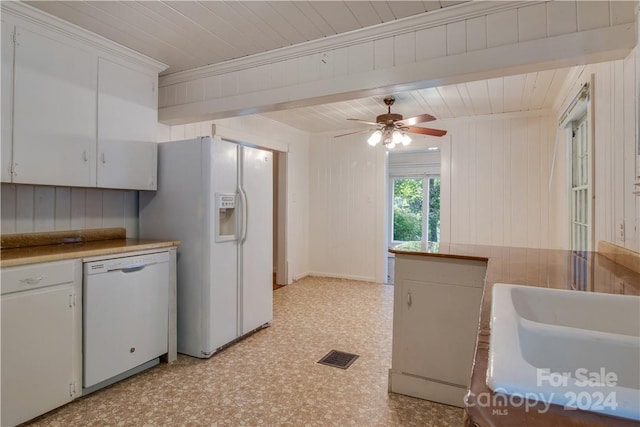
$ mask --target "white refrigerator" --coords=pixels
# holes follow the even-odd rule
[[[181,240],[177,258],[177,308],[178,352],[196,357],[207,358],[227,344],[255,330],[267,326],[272,319],[273,231],[273,160],[271,152],[226,141],[218,137],[201,137],[189,140],[160,143],[158,149],[158,188],[156,192],[139,192],[139,233],[141,238],[169,238]]]

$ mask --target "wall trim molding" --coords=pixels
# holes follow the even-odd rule
[[[4,22],[7,15],[39,26],[45,29],[90,46],[98,50],[123,59],[159,73],[168,68],[168,65],[140,53],[99,35],[84,29],[74,24],[18,1],[3,1],[1,5],[1,10]]]
[[[362,281],[369,282],[378,283],[380,282],[376,282],[375,277],[354,275],[343,274],[339,274],[323,272],[316,272],[312,271],[308,273],[307,272],[307,276],[322,278],[329,278],[342,279]]]
[[[175,84],[209,77],[288,60],[377,40],[469,19],[489,14],[523,7],[523,3],[518,1],[503,1],[495,2],[472,1],[432,11],[331,36],[244,57],[193,69],[160,76],[159,87]],[[527,1],[527,6],[546,2],[537,0]]]

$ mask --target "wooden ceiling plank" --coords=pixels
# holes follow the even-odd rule
[[[547,109],[553,108],[557,97],[562,93],[562,89],[565,81],[570,72],[570,68],[563,68],[555,70],[554,74],[553,79],[545,97],[542,108]]]
[[[229,52],[228,55],[236,58],[248,55],[252,53],[257,53],[259,50],[255,44],[242,34],[238,34],[233,31],[232,27],[225,23],[209,9],[199,2],[193,1],[167,1],[166,4],[177,12],[188,18],[195,25],[199,26],[214,37],[217,41],[216,48],[221,48]],[[227,37],[226,35],[233,32],[236,36],[232,38]]]
[[[330,26],[338,33],[348,32],[359,28],[359,24],[351,11],[347,7],[344,2],[310,1],[309,3],[316,12],[321,15]]]
[[[277,46],[271,49],[285,46],[289,44],[289,41],[264,20],[260,15],[255,14],[252,10],[247,7],[248,2],[232,1],[227,3],[230,8],[245,19],[257,34],[259,34],[266,39],[270,40],[272,46]]]
[[[497,78],[487,80],[488,87],[490,104],[491,108],[491,113],[494,114],[504,113],[504,79],[501,77]]]
[[[490,104],[488,86],[486,80],[476,81],[467,83],[467,87],[470,95],[474,110],[476,115],[484,115],[491,114],[491,106]]]
[[[382,20],[373,7],[370,2],[364,1],[347,1],[345,3],[352,13],[358,22],[361,28],[382,23]]]
[[[271,2],[265,1],[249,1],[240,3],[244,6],[256,16],[260,17],[263,22],[268,26],[271,27],[271,30],[281,35],[282,38],[287,41],[285,45],[294,45],[305,41],[304,36],[301,34],[276,11],[271,4]]]
[[[453,117],[464,117],[470,115],[460,94],[456,85],[449,85],[445,86],[439,87],[437,89],[444,102],[452,113]]]
[[[523,89],[522,96],[520,111],[528,111],[530,108],[532,98],[535,87],[536,80],[539,73],[528,73],[526,76],[525,84]]]
[[[441,0],[440,3],[443,8],[457,5],[458,4],[464,3],[469,0],[467,0],[445,1]]]
[[[304,14],[297,5],[298,2],[275,1],[270,4],[278,14],[279,13],[282,18],[291,25],[303,36],[306,41],[322,38],[323,34],[315,25],[313,21]]]
[[[473,104],[468,88],[466,83],[456,84],[457,89],[469,115],[471,116],[475,115]]]
[[[218,45],[218,39],[204,28],[195,24],[187,17],[173,9],[163,2],[159,1],[139,1],[139,5],[150,10],[154,13],[173,23],[175,28],[179,28],[182,33],[191,41],[198,40],[198,42],[193,44],[197,46],[203,53],[203,57],[210,63],[220,62],[226,60],[228,55],[234,54],[228,45]],[[171,70],[175,72],[177,67],[173,66]],[[223,46],[227,46],[227,49],[222,49]],[[186,69],[181,66],[179,70]],[[217,46],[213,50],[211,46]]]
[[[537,110],[542,109],[548,94],[549,89],[551,85],[555,74],[555,70],[548,70],[546,71],[538,72],[537,75],[534,89],[529,107],[530,110]]]
[[[394,21],[392,20],[396,19],[390,7],[389,2],[385,1],[372,1],[371,3],[376,12],[383,22]]]
[[[335,30],[331,27],[323,17],[313,8],[309,2],[305,1],[296,1],[296,6],[307,18],[313,22],[323,35],[325,37],[336,34]]]
[[[422,95],[425,100],[431,107],[433,111],[434,115],[437,119],[450,118],[454,117],[452,112],[451,112],[438,91],[437,88],[428,88],[417,91]]]
[[[388,3],[396,19],[398,19],[422,13],[426,11],[424,4],[420,1],[389,1]]]
[[[423,4],[426,11],[431,11],[440,9],[442,6],[440,1],[422,1]]]
[[[268,50],[274,49],[274,46],[280,47],[269,35],[262,32],[258,32],[255,26],[243,15],[239,13],[229,2],[223,1],[203,1],[201,3],[221,20],[227,24],[231,29],[231,34],[241,34],[246,38],[250,39],[255,46],[259,47],[258,51],[261,52]]]
[[[108,1],[93,1],[90,5],[101,10],[117,19],[130,25],[144,32],[156,40],[160,44],[165,44],[190,55],[193,59],[198,58],[201,53],[195,44],[190,41],[188,37],[175,30],[175,26],[171,22],[156,14],[149,9],[141,7],[137,2],[129,1],[118,2]]]
[[[526,75],[523,74],[504,77],[504,112],[511,112],[520,111],[523,91],[526,80]]]

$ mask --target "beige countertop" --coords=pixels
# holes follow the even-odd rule
[[[409,242],[395,247],[390,252],[401,255],[443,257],[484,260],[488,263],[480,315],[474,360],[470,379],[468,401],[465,411],[465,425],[470,426],[583,426],[639,426],[637,422],[584,411],[568,411],[557,405],[552,405],[548,413],[540,413],[535,410],[525,411],[524,406],[508,406],[507,416],[491,407],[479,403],[477,396],[491,396],[491,402],[495,394],[486,384],[486,379],[491,328],[490,327],[492,287],[496,283],[507,283],[543,287],[632,295],[640,295],[640,273],[614,261],[610,258],[595,252],[575,253],[571,251],[470,245],[462,244]],[[633,259],[631,266],[637,266],[637,258]]]
[[[37,263],[98,256],[179,246],[181,242],[174,240],[155,240],[124,238],[124,229],[100,229],[96,230],[71,231],[43,233],[27,233],[2,236],[2,249],[0,249],[0,268]]]

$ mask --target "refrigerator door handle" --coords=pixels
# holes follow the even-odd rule
[[[247,230],[247,224],[248,210],[247,199],[245,191],[240,187],[239,192],[241,198],[242,208],[242,226],[240,239],[240,243],[242,243],[246,240]]]

